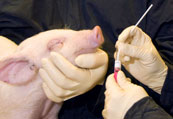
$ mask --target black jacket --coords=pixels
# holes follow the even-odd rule
[[[57,28],[63,28],[67,26],[74,30],[85,29],[93,28],[95,25],[99,25],[102,29],[105,40],[103,45],[103,49],[108,53],[109,57],[109,66],[107,76],[113,72],[114,60],[113,55],[115,51],[114,45],[116,41],[118,36],[124,28],[135,24],[151,3],[153,3],[153,7],[147,15],[139,25],[139,27],[151,37],[153,42],[157,49],[169,68],[169,73],[165,82],[161,95],[157,94],[146,86],[139,82],[133,77],[123,68],[124,73],[125,72],[126,76],[131,78],[133,82],[144,87],[149,94],[154,100],[158,104],[162,107],[169,113],[173,115],[173,80],[172,76],[173,64],[173,46],[172,48],[173,40],[173,4],[172,0],[24,0],[0,0],[0,35],[6,36],[14,41],[18,44],[25,39],[42,31]],[[105,86],[96,86],[95,88],[88,92],[80,96],[74,98],[65,102],[60,112],[59,117],[61,119],[102,119],[101,112],[103,110],[104,102],[104,96]]]
[[[173,119],[173,117],[172,117],[167,113],[159,106],[155,103],[151,97],[146,97],[142,99],[137,102],[129,109],[124,118],[125,119]]]

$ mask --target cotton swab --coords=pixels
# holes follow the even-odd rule
[[[135,25],[135,27],[131,30],[133,31],[139,24],[143,19],[153,6],[153,5],[152,3],[142,16]]]

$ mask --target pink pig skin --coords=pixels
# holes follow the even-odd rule
[[[52,30],[40,33],[39,34],[27,39],[21,43],[11,55],[4,57],[0,59],[0,113],[0,119],[56,119],[62,104],[56,104],[51,101],[47,99],[42,89],[42,80],[38,74],[38,70],[41,66],[41,59],[49,57],[51,51],[57,52],[61,54],[68,59],[71,63],[75,64],[74,60],[78,55],[86,53],[95,52],[100,45],[105,41],[103,37],[102,32],[99,26],[95,26],[92,30],[85,30],[75,31],[67,29]]]

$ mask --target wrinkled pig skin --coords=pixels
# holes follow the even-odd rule
[[[49,57],[51,51],[57,52],[61,54],[71,62],[75,65],[74,59],[79,55],[85,53],[95,52],[100,45],[104,42],[104,39],[101,30],[99,26],[95,26],[92,30],[84,30],[76,31],[68,29],[60,29],[45,31],[23,41],[14,51],[12,49],[12,54],[7,56],[1,57],[0,62],[0,119],[56,119],[62,104],[56,104],[50,101],[45,95],[42,89],[42,80],[38,74],[38,70],[41,66],[41,59]]]

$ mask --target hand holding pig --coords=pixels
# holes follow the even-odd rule
[[[91,53],[79,55],[75,60],[75,64],[77,64],[77,66],[76,66],[71,63],[65,58],[59,54],[54,52],[51,53],[51,55],[50,59],[44,59],[42,60],[42,64],[43,68],[40,69],[40,75],[44,81],[43,85],[42,85],[44,90],[46,94],[49,99],[55,102],[61,102],[84,93],[91,89],[96,85],[103,81],[105,75],[107,70],[108,61],[108,57],[106,53],[102,50],[98,49],[95,53]],[[92,30],[94,30],[96,37],[92,38],[98,38],[96,39],[100,40],[103,38],[100,27],[96,27]]]
[[[48,99],[42,89],[42,80],[38,73],[39,68],[41,68],[41,59],[45,58],[49,59],[50,55],[50,52],[58,53],[62,55],[66,59],[75,65],[75,58],[80,55],[86,53],[91,53],[96,52],[98,47],[102,44],[104,40],[101,31],[100,27],[96,26],[93,30],[84,30],[76,31],[68,29],[56,29],[43,32],[29,38],[24,41],[18,46],[14,45],[14,49],[8,51],[12,54],[8,55],[3,54],[3,55],[0,59],[0,119],[56,119],[60,108],[61,108],[62,103],[58,103],[56,104]],[[87,69],[87,74],[90,72]],[[63,81],[67,82],[65,78]],[[63,92],[58,92],[61,94]],[[3,50],[6,51],[7,49]]]

